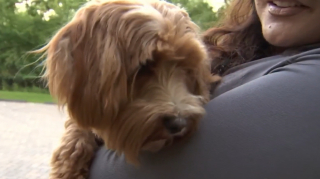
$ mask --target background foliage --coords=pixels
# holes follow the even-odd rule
[[[51,36],[72,17],[73,13],[87,0],[0,0],[0,90],[30,91],[47,93],[43,83],[38,78],[42,70],[41,61],[36,62],[38,57],[25,54],[26,52],[37,49],[46,43]],[[224,7],[216,12],[213,12],[213,8],[208,3],[201,0],[171,0],[169,1],[183,7],[188,11],[191,17],[203,30],[215,25]]]

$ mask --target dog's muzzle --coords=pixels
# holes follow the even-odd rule
[[[163,118],[163,122],[165,127],[169,132],[170,134],[174,135],[178,135],[185,132],[186,128],[188,123],[187,124],[187,119],[175,116],[167,116]]]

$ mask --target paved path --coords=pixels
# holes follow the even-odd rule
[[[59,142],[63,129],[64,120],[66,119],[66,114],[57,110],[59,109],[54,105],[26,103],[12,102],[6,102],[0,101],[0,179],[48,179],[49,165],[51,154]]]

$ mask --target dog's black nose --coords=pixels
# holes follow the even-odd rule
[[[183,118],[181,118],[174,116],[165,116],[163,119],[164,125],[168,131],[172,134],[175,134],[181,132],[187,125],[187,120]]]

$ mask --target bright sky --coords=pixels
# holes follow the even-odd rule
[[[218,10],[224,3],[224,0],[206,0],[213,8],[214,11]]]

